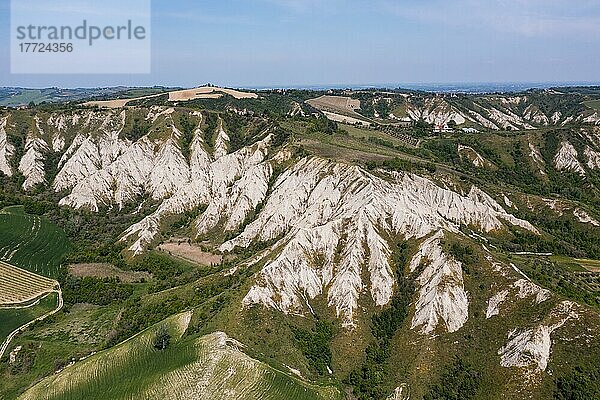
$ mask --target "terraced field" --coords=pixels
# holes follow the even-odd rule
[[[15,305],[29,302],[54,289],[57,283],[56,281],[10,265],[0,261],[0,306],[9,305]]]
[[[242,345],[229,338],[223,333],[215,333],[195,339],[182,338],[191,317],[191,312],[172,317],[113,348],[97,354],[64,370],[58,374],[48,377],[23,394],[20,399],[188,399],[232,400],[236,399],[285,400],[339,399],[338,389],[309,384],[249,357],[241,351]],[[154,349],[153,344],[156,333],[162,324],[167,326],[172,337],[170,347],[161,351]]]
[[[24,213],[22,206],[13,206],[0,210],[0,260],[47,277],[55,278],[58,274],[62,257],[69,250],[69,240],[60,228],[43,217]]]

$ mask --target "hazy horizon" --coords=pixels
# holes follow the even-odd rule
[[[189,86],[181,85],[165,85],[161,84],[143,85],[127,85],[123,84],[92,86],[21,86],[0,86],[0,88],[7,88],[39,90],[53,88],[65,90],[107,88],[124,87],[131,88],[142,87],[189,88],[210,84],[219,87],[228,87],[237,89],[258,90],[296,89],[301,90],[370,89],[399,89],[447,92],[489,92],[498,91],[515,92],[533,89],[543,89],[555,87],[595,87],[600,86],[600,82],[416,82],[394,83],[348,84],[341,83],[297,85],[276,85],[272,86],[266,85],[245,85],[233,86],[211,82],[200,82],[196,85]]]

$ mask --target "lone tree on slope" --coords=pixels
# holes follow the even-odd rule
[[[163,350],[167,348],[169,346],[171,337],[166,326],[165,325],[161,325],[157,332],[154,342],[154,348],[158,350]]]

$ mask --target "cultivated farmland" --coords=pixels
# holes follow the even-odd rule
[[[372,125],[354,110],[360,109],[360,100],[349,98],[351,97],[339,96],[332,96],[324,95],[317,98],[307,100],[306,103],[322,111],[327,118],[333,121],[338,122],[352,124],[362,124],[367,126]]]
[[[53,290],[58,283],[53,280],[30,272],[10,265],[0,261],[0,306],[9,305],[16,305],[29,302]]]
[[[170,399],[253,399],[266,400],[287,399],[291,400],[340,399],[337,389],[310,384],[251,358],[241,351],[242,345],[222,333],[215,333],[195,339],[182,337],[191,317],[191,312],[172,317],[111,349],[99,353],[66,369],[58,374],[48,377],[23,394],[20,399]],[[168,328],[172,338],[170,346],[163,350],[156,350],[153,345],[156,334],[162,325]]]
[[[169,101],[187,101],[197,99],[221,98],[225,93],[237,99],[256,98],[259,96],[255,93],[249,92],[244,92],[232,89],[205,86],[198,88],[179,90],[168,92],[160,93],[134,98],[97,101],[86,102],[84,105],[91,106],[97,106],[103,108],[121,108],[126,107],[128,103],[141,100],[157,97],[162,95],[168,93]]]
[[[318,109],[323,110],[340,113],[349,113],[354,114],[355,110],[360,108],[360,100],[349,98],[351,97],[339,96],[332,96],[324,95],[317,98],[311,99],[305,102]]]
[[[41,275],[54,278],[58,276],[62,256],[69,250],[69,241],[65,234],[58,226],[44,218],[36,215],[30,215],[23,212],[23,208],[19,206],[5,208],[0,213],[0,260]]]

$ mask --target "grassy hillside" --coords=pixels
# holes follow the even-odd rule
[[[52,88],[38,89],[16,88],[0,88],[0,106],[18,107],[17,106],[27,105],[32,102],[36,104],[45,103],[61,103],[71,101],[77,101],[89,98],[120,97],[124,98],[129,97],[134,97],[163,92],[167,88],[157,87],[128,88],[126,87],[113,87],[111,88],[82,88],[70,89]]]
[[[275,370],[241,352],[242,345],[220,333],[212,334],[197,338],[184,337],[192,313],[183,313],[170,318],[148,329],[111,349],[97,354],[66,369],[62,372],[47,378],[23,394],[19,399],[156,399],[179,398],[216,399],[288,399],[292,400],[317,399],[339,399],[336,389],[311,385],[280,371]],[[157,349],[157,339],[168,332],[169,344],[163,349]]]
[[[584,104],[588,107],[595,110],[600,110],[600,100],[588,100],[590,101],[585,101]]]
[[[4,208],[0,213],[0,259],[22,268],[45,276],[54,278],[58,276],[60,264],[62,257],[69,249],[69,240],[60,228],[43,217],[26,214],[20,206]]]

